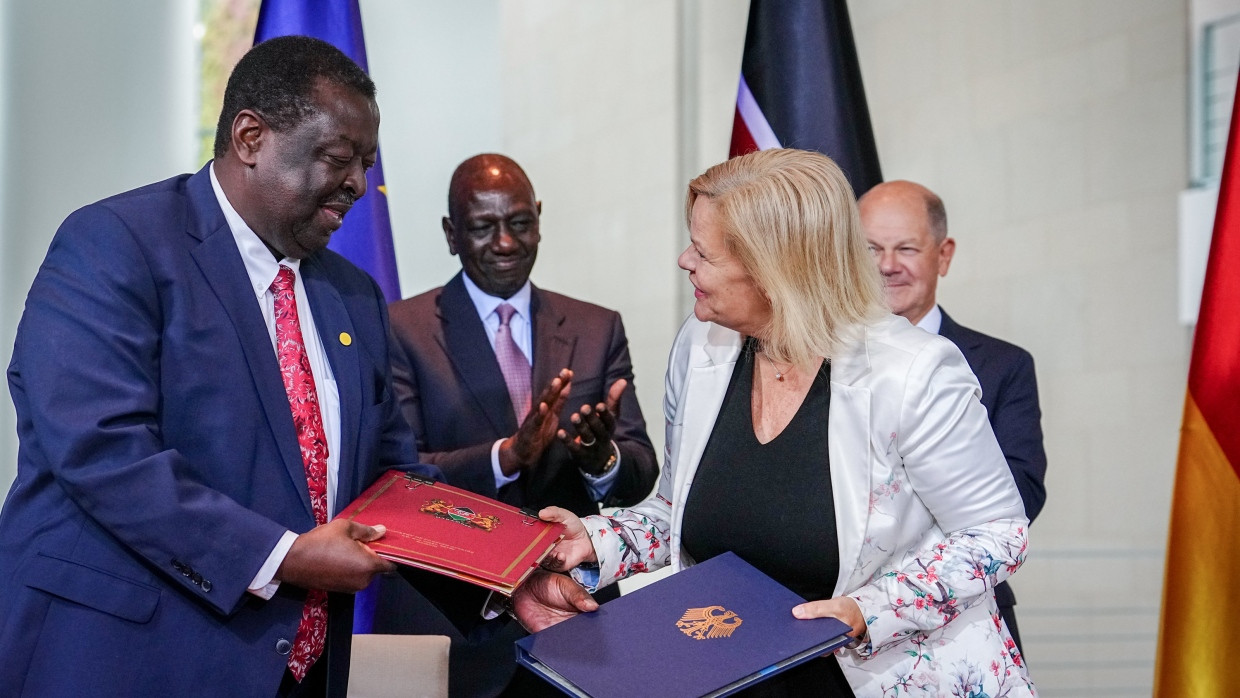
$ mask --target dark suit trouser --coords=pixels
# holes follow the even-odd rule
[[[1014,606],[1010,605],[1003,605],[998,607],[999,612],[1005,623],[1016,644],[1017,648],[1023,656],[1024,652],[1020,636],[1016,619]]]
[[[288,668],[285,669],[282,681],[279,687],[276,698],[324,698],[329,695],[328,686],[328,671],[330,646],[325,646],[323,654],[309,669],[301,682],[297,682]]]
[[[1015,614],[1016,597],[1009,583],[1005,581],[995,587],[994,593],[999,612],[1016,644],[1017,648],[1023,655],[1023,651]]]
[[[327,677],[326,662],[317,660],[304,677],[302,682],[298,683],[288,669],[285,670],[283,679],[277,694],[277,698],[322,698],[327,695]]]

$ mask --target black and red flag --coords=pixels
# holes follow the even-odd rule
[[[846,2],[842,0],[751,0],[729,157],[772,147],[798,148],[823,152],[839,164],[859,197],[882,179]]]

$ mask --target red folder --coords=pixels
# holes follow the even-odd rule
[[[428,570],[453,577],[509,595],[520,585],[564,534],[564,524],[541,521],[534,512],[520,509],[465,490],[409,473],[391,469],[337,516],[368,525],[383,524],[387,530],[385,537],[367,544],[380,556],[398,563]]]

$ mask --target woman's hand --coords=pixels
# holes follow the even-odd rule
[[[576,567],[584,562],[597,562],[596,553],[581,519],[568,510],[557,507],[546,507],[539,512],[540,520],[564,523],[567,527],[564,537],[542,561],[542,567],[555,571],[566,571]]]
[[[799,619],[807,619],[827,617],[836,618],[848,624],[853,629],[847,634],[851,637],[858,638],[863,636],[866,630],[866,623],[860,607],[855,600],[847,596],[844,596],[801,604],[792,609],[793,616]]]

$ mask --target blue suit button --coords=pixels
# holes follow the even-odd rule
[[[203,580],[200,586],[203,592],[210,592],[212,588],[212,583],[208,580]]]
[[[288,655],[292,648],[292,644],[289,640],[281,638],[283,639],[278,640],[275,647],[276,651],[281,655]]]

